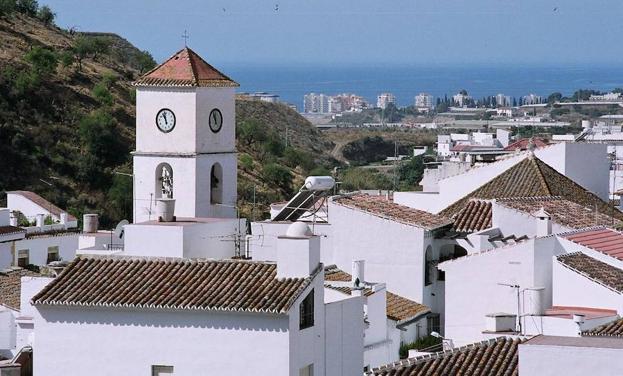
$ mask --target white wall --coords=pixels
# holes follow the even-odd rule
[[[36,333],[35,346],[34,357],[34,374],[49,375],[104,375],[121,374],[151,376],[151,365],[174,365],[176,375],[199,375],[203,374],[236,375],[246,374],[251,364],[257,374],[289,375],[289,348],[288,317],[267,315],[205,312],[179,312],[71,309],[47,307],[38,307],[39,316],[35,320]],[[71,351],[51,351],[46,349],[71,349]]]
[[[586,307],[616,310],[620,315],[623,315],[623,295],[595,282],[588,278],[576,272],[569,269],[558,262],[554,260],[553,269],[553,305],[564,306]]]
[[[325,320],[326,326],[325,330],[326,340],[326,363],[325,367],[327,376],[339,376],[343,375],[360,376],[363,369],[363,335],[364,331],[363,312],[363,300],[359,297],[352,297],[325,304]]]
[[[5,243],[0,243],[0,270],[7,268],[13,265],[14,261],[14,253],[13,248],[14,242],[7,242]]]
[[[554,237],[532,239],[516,245],[485,252],[481,254],[443,263],[438,267],[446,271],[445,292],[445,337],[453,340],[455,345],[459,346],[485,339],[486,335],[482,333],[485,329],[485,315],[499,312],[517,314],[517,299],[516,290],[499,283],[518,285],[523,289],[533,287],[544,287],[543,300],[544,307],[551,306],[551,270],[552,256],[562,251],[557,245]],[[526,294],[521,307],[522,314],[527,312],[532,303]]]
[[[176,224],[175,222],[155,224],[134,224],[125,226],[125,243],[124,250],[121,254],[136,256],[174,257],[197,258],[207,258],[222,259],[234,256],[235,248],[234,238],[238,231],[238,219],[219,219],[215,218],[205,223],[201,222],[189,223],[180,222]]]
[[[506,236],[513,234],[517,236],[526,235],[530,237],[536,236],[537,231],[537,218],[531,215],[505,206],[498,203],[494,200],[492,210],[492,227],[498,227],[502,233]],[[551,220],[552,233],[560,233],[573,230],[572,228],[561,225]]]
[[[235,149],[235,89],[231,87],[213,88],[205,87],[197,88],[197,124],[198,128],[197,133],[197,151],[203,153],[230,152]],[[221,130],[217,133],[212,132],[209,127],[209,118],[210,112],[215,108],[219,109],[223,117],[223,124]]]
[[[64,234],[43,236],[15,241],[15,254],[14,265],[17,265],[18,250],[29,249],[29,260],[30,264],[41,266],[43,265],[47,265],[48,247],[58,246],[60,258],[65,261],[70,261],[74,259],[78,248],[79,240],[79,233],[68,233]]]
[[[424,252],[427,245],[431,243],[431,238],[425,238],[424,229],[388,220],[335,204],[330,200],[329,205],[330,219],[333,232],[334,263],[343,270],[350,271],[353,260],[366,260],[366,280],[373,282],[385,282],[388,290],[405,297],[427,305],[430,298],[429,294],[425,294],[424,281]]]
[[[588,374],[595,376],[623,375],[623,349],[617,348],[605,348],[589,347],[541,345],[519,344],[519,376],[584,376]]]
[[[284,235],[292,222],[277,222],[263,221],[261,222],[251,222],[252,237],[250,241],[250,249],[253,260],[262,261],[277,261],[277,250],[276,245],[278,236]],[[329,265],[333,263],[332,250],[332,225],[324,223],[312,225],[308,224],[313,233],[320,237],[321,260],[325,265]]]

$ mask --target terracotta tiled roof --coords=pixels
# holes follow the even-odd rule
[[[13,226],[0,226],[0,235],[8,235],[20,233],[25,232],[27,231],[19,227]]]
[[[133,83],[137,86],[157,86],[180,87],[235,87],[239,86],[236,82],[231,79],[203,60],[199,55],[189,48],[186,47],[175,54],[170,58],[144,75]]]
[[[530,155],[518,163],[448,207],[438,214],[446,216],[452,216],[458,213],[469,203],[470,199],[500,199],[504,198],[557,196],[586,207],[596,207],[598,212],[623,220],[623,213],[612,207],[592,193],[532,155]]]
[[[395,321],[403,321],[411,319],[424,313],[430,312],[430,309],[424,305],[388,291],[386,294],[387,307],[386,308],[387,317]]]
[[[429,307],[388,291],[386,293],[386,313],[388,318],[397,321],[406,321],[422,314],[430,311]],[[341,270],[334,265],[330,265],[325,268],[325,275],[326,287],[342,292],[350,296],[352,290],[349,286],[337,285],[332,285],[331,282],[350,282],[352,279],[350,274]],[[374,292],[370,289],[366,289],[363,295],[368,296]]]
[[[597,229],[588,229],[583,231],[579,231],[566,234],[564,238],[573,242],[592,249],[623,261],[623,234],[617,231],[605,228],[599,228]]]
[[[558,256],[557,258],[560,263],[566,267],[584,276],[621,294],[623,294],[623,270],[598,260],[580,252],[575,252]]]
[[[4,270],[0,270],[0,304],[15,310],[20,310],[21,281],[21,276],[38,276],[40,274],[29,270],[17,267],[16,267]]]
[[[325,277],[325,281],[331,281],[350,282],[352,279],[352,275],[340,269],[335,265],[329,265],[324,268]]]
[[[610,337],[623,337],[623,319],[617,320],[582,333],[583,336],[589,336]]]
[[[29,191],[7,191],[6,194],[17,194],[22,196],[33,202],[44,209],[48,211],[54,215],[60,218],[60,214],[65,211],[50,202],[39,195],[33,192]],[[68,221],[77,221],[76,217],[75,217],[68,213]]]
[[[32,299],[34,305],[82,306],[100,306],[120,308],[134,307],[141,308],[262,312],[282,314],[287,312],[295,300],[310,282],[313,277],[280,279],[276,279],[276,265],[272,263],[227,260],[219,261],[200,259],[174,259],[112,256],[104,257],[77,257],[66,269],[63,273]]]
[[[550,215],[553,221],[560,224],[574,229],[578,229],[596,226],[610,226],[618,228],[622,226],[623,222],[618,219],[602,213],[596,212],[594,207],[586,207],[573,202],[558,196],[536,197],[514,198],[498,199],[497,203],[510,208],[532,215],[542,208]]]
[[[406,359],[390,365],[380,367],[369,374],[388,376],[466,375],[473,376],[518,376],[518,346],[522,340],[502,337],[473,344],[452,350],[414,358]]]
[[[470,200],[462,210],[458,212],[454,219],[454,229],[459,232],[476,232],[492,227],[492,203],[488,201],[478,200]]]
[[[330,289],[333,290],[341,292],[347,295],[352,295],[352,291],[353,289],[349,286],[339,286],[333,285],[329,283],[325,283],[325,287]],[[369,288],[364,288],[363,291],[363,295],[365,296],[369,296],[375,293],[374,292],[373,290]]]
[[[337,204],[364,212],[383,218],[409,225],[419,227],[427,230],[431,230],[449,225],[453,222],[450,218],[401,205],[394,203],[382,196],[371,196],[367,194],[359,194],[355,195],[336,197],[332,201]]]
[[[504,150],[509,151],[514,151],[518,150],[523,151],[527,150],[530,142],[531,138],[522,138],[508,145]],[[535,147],[538,148],[548,146],[547,140],[540,138],[534,137],[532,139]]]

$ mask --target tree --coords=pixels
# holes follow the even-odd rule
[[[35,73],[44,78],[49,76],[54,73],[57,67],[58,63],[58,58],[55,52],[46,48],[35,46],[24,56],[24,59],[32,65],[32,68]]]
[[[128,151],[119,134],[120,130],[114,117],[107,110],[101,109],[91,113],[83,118],[80,122],[79,126],[81,139],[87,153],[95,157],[98,161],[101,167],[108,167],[117,165],[125,160]]]
[[[137,55],[136,60],[137,67],[140,73],[143,73],[155,67],[156,66],[156,62],[148,51],[142,51]]]
[[[420,183],[422,179],[424,171],[424,165],[422,156],[414,156],[407,162],[400,165],[398,169],[398,172],[401,183],[402,182],[406,185],[406,189],[412,188]]]
[[[78,70],[81,71],[82,69],[82,61],[86,58],[91,54],[95,53],[96,47],[94,43],[92,38],[88,38],[83,36],[79,36],[75,41],[73,46],[73,50],[75,55],[75,57],[78,62]]]
[[[16,11],[16,0],[0,0],[0,16],[4,16],[9,15]]]
[[[563,97],[561,93],[557,92],[553,92],[555,93],[550,94],[547,99],[547,103],[551,105],[555,103],[560,101],[562,98]]]
[[[16,3],[16,8],[18,12],[28,15],[33,17],[37,15],[38,8],[39,6],[37,0],[17,0]]]
[[[49,6],[45,5],[38,10],[37,14],[37,18],[42,21],[45,25],[50,25],[54,24],[54,20],[56,16],[56,15],[51,9]]]
[[[255,142],[259,142],[260,143],[266,140],[267,134],[265,128],[257,121],[252,119],[241,122],[236,128],[238,138],[248,146]]]

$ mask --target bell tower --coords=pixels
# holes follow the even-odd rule
[[[133,153],[134,181],[134,223],[155,220],[156,199],[169,198],[175,199],[175,216],[180,217],[234,217],[237,194],[237,157],[235,147],[235,88],[238,84],[211,66],[192,50],[186,47],[167,60],[135,81],[136,93],[136,149]]]

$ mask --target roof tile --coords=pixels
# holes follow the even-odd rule
[[[395,203],[382,196],[373,196],[366,194],[355,194],[357,195],[343,196],[333,198],[333,202],[342,206],[354,209],[380,217],[405,224],[422,228],[427,230],[431,230],[452,224],[453,220],[447,217],[431,213]]]
[[[618,259],[623,261],[623,233],[606,228],[588,229],[582,231],[577,231],[563,235],[563,237],[575,243]]]
[[[287,312],[295,300],[310,282],[313,277],[280,279],[276,279],[276,265],[272,263],[233,260],[177,259],[110,256],[104,257],[85,256],[77,258],[65,269],[63,273],[32,299],[34,305],[131,307],[144,308],[237,311],[264,312],[283,314]]]
[[[495,376],[501,375],[518,376],[518,346],[522,340],[501,337],[496,339],[481,342],[448,351],[440,352],[429,355],[403,360],[396,363],[380,367],[369,374],[384,376],[413,376],[446,375]]]
[[[623,295],[623,270],[598,260],[580,252],[575,252],[558,256],[557,259],[562,265],[591,279]]]
[[[189,48],[185,47],[170,58],[147,73],[134,82],[134,86],[157,86],[180,87],[236,87],[240,85],[222,73],[202,59],[199,55]]]

